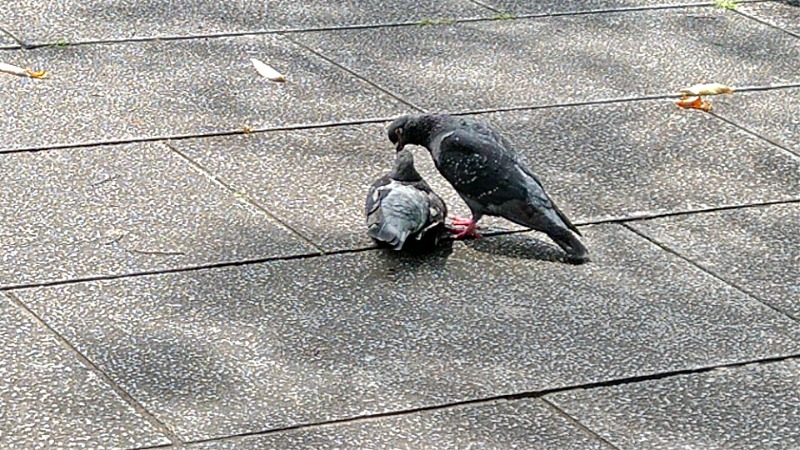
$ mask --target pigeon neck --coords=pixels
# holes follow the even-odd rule
[[[411,142],[428,148],[431,142],[437,133],[438,129],[442,127],[442,117],[437,115],[429,115],[421,117],[416,125]]]
[[[391,174],[391,178],[398,181],[409,182],[421,181],[421,176],[416,170],[413,164],[402,164],[395,168]]]

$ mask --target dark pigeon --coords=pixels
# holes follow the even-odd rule
[[[483,215],[499,216],[518,224],[545,233],[566,252],[570,262],[581,263],[589,260],[588,250],[576,236],[582,235],[548,195],[539,179],[520,159],[510,142],[486,124],[470,119],[445,115],[418,115],[401,117],[392,122],[388,129],[389,138],[399,152],[408,144],[421,145],[428,149],[438,170],[452,185],[472,211],[472,219],[454,219],[454,224],[467,227],[456,237],[477,236],[474,228]]]
[[[416,244],[414,249],[418,250],[425,247],[430,248],[435,245],[439,235],[444,227],[447,212],[445,204],[439,196],[435,194],[415,169],[411,150],[398,151],[394,169],[388,174],[380,178],[370,187],[366,201],[365,209],[368,234],[377,241],[391,247],[396,250],[400,250],[406,246],[408,238],[412,237]]]

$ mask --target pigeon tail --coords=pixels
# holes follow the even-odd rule
[[[582,264],[589,261],[589,254],[588,250],[576,235],[566,229],[561,228],[548,233],[549,237],[560,247],[567,253],[567,261],[574,264]]]
[[[384,222],[383,224],[372,226],[367,233],[374,239],[387,244],[395,250],[401,250],[404,245],[406,240],[411,233],[407,230],[401,231],[396,228],[393,224]]]

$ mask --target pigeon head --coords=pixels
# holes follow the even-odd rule
[[[433,120],[434,116],[423,115],[419,116],[404,115],[394,120],[389,126],[387,130],[388,138],[396,147],[396,151],[400,152],[407,145],[425,145],[430,137],[430,132],[434,124]]]
[[[422,179],[420,175],[416,170],[414,165],[413,154],[409,149],[404,149],[397,152],[396,157],[395,165],[391,174],[391,178],[400,181],[412,182],[421,180]]]

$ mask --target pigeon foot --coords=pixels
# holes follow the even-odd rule
[[[482,237],[477,231],[475,223],[470,223],[467,227],[460,230],[457,229],[453,230],[458,232],[454,237],[455,240],[460,240],[466,238],[471,238],[478,239]]]
[[[457,216],[453,216],[450,218],[453,225],[457,227],[468,227],[472,225],[473,225],[472,218],[468,218]]]

